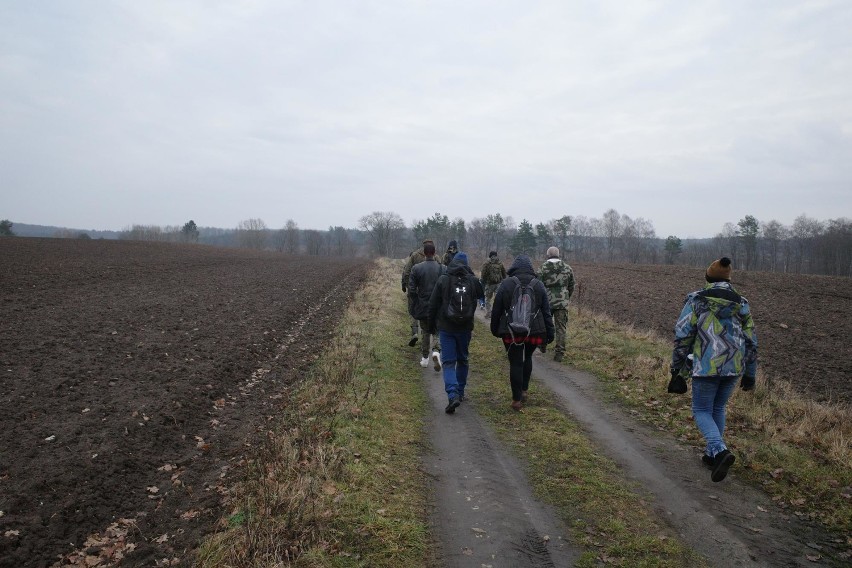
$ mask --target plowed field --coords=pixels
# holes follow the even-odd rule
[[[195,547],[223,514],[221,506],[247,444],[262,436],[263,425],[287,403],[286,386],[300,379],[331,332],[370,264],[362,260],[295,257],[202,247],[129,242],[8,238],[0,240],[0,567],[50,566],[64,556],[63,564],[125,557],[124,566],[166,565]]]
[[[789,380],[800,391],[821,400],[852,401],[852,283],[848,278],[735,271],[732,280],[735,288],[749,300],[758,336],[759,367],[767,376]],[[650,329],[667,339],[672,339],[674,325],[688,293],[701,288],[704,283],[704,269],[676,266],[571,264],[580,287],[575,293],[575,305],[606,313],[620,322],[633,325],[639,329]]]

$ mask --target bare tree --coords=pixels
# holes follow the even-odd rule
[[[484,226],[484,220],[481,218],[474,218],[469,224],[466,233],[467,247],[476,254],[484,255],[488,252],[487,245],[487,235]]]
[[[657,249],[653,245],[656,238],[656,234],[651,222],[641,217],[634,220],[627,215],[623,215],[621,221],[622,231],[622,235],[621,239],[626,259],[631,263],[646,262],[656,262],[655,258]]]
[[[292,219],[288,219],[283,230],[284,234],[283,245],[285,251],[289,254],[298,254],[300,246],[300,234],[298,224]]]
[[[267,227],[264,221],[258,218],[251,218],[240,222],[237,227],[237,240],[240,247],[261,250],[265,248],[267,244]]]
[[[329,227],[328,236],[329,234],[329,254],[336,256],[355,256],[355,245],[350,237],[347,229],[342,226]]]
[[[791,228],[791,237],[794,242],[794,254],[795,272],[800,273],[810,273],[812,269],[813,250],[816,239],[823,232],[823,226],[821,222],[815,219],[812,219],[803,214],[795,219]]]
[[[571,224],[570,231],[571,240],[574,246],[575,257],[579,260],[583,261],[594,260],[592,247],[594,239],[599,235],[599,221],[582,216],[576,216]]]
[[[486,236],[486,247],[490,250],[501,251],[501,246],[505,243],[508,238],[508,232],[514,228],[514,223],[511,217],[503,217],[500,213],[487,215],[484,221],[484,228]]]
[[[714,237],[714,242],[716,245],[716,257],[726,256],[732,259],[735,266],[738,265],[738,254],[737,256],[739,235],[737,228],[732,222],[725,223],[721,232]]]
[[[615,209],[609,209],[603,214],[602,223],[603,235],[605,239],[608,260],[612,261],[615,255],[616,250],[619,238],[623,231],[623,227],[621,217]]]
[[[305,231],[305,241],[307,254],[313,256],[319,256],[323,254],[326,242],[326,240],[320,231],[311,229]]]
[[[763,242],[765,251],[764,255],[766,258],[765,266],[772,271],[778,271],[779,252],[782,241],[786,239],[788,234],[788,229],[782,224],[776,220],[772,220],[762,225]],[[787,268],[785,263],[783,272],[787,272]]]
[[[402,232],[406,227],[404,221],[397,213],[391,212],[382,212],[378,211],[362,217],[359,221],[359,227],[368,233],[373,246],[374,252],[380,256],[390,257],[394,254]]]
[[[163,227],[155,225],[134,225],[121,231],[119,238],[129,240],[153,241],[158,242],[173,242],[182,240],[182,228],[174,226],[169,226]],[[71,238],[75,236],[75,232],[64,229],[62,235],[65,238]]]
[[[844,276],[852,275],[852,220],[845,218],[829,219],[825,224],[823,232],[816,240],[815,255],[817,270],[822,274]]]

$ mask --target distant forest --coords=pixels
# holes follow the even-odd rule
[[[196,243],[227,247],[237,247],[318,256],[385,256],[396,258],[407,256],[427,238],[433,239],[440,254],[451,240],[456,240],[460,250],[467,251],[475,268],[493,249],[506,261],[521,252],[540,259],[548,247],[556,245],[567,261],[705,266],[720,256],[729,256],[737,268],[743,270],[846,276],[852,276],[852,219],[842,218],[820,221],[800,214],[789,227],[775,220],[763,222],[750,214],[737,221],[725,223],[716,237],[700,239],[682,239],[675,235],[658,237],[651,221],[641,218],[632,218],[611,208],[599,218],[567,215],[535,224],[525,219],[519,222],[498,213],[467,221],[438,213],[408,226],[397,213],[377,211],[361,217],[357,228],[330,227],[326,230],[301,229],[295,221],[289,219],[283,228],[270,228],[259,218],[243,220],[234,228],[198,227],[193,219],[181,226],[134,225],[121,231],[88,231],[32,225],[16,225],[7,220],[0,221],[0,236],[32,236],[62,238],[97,238]]]

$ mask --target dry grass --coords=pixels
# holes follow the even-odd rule
[[[522,462],[536,496],[554,507],[571,530],[573,539],[584,550],[574,565],[581,567],[609,566],[694,567],[706,566],[706,561],[696,553],[662,520],[641,496],[641,488],[625,478],[615,463],[603,456],[575,421],[561,409],[554,394],[533,387],[531,399],[521,414],[508,410],[509,390],[505,353],[501,344],[479,325],[471,343],[471,360],[475,362],[470,390],[476,401],[477,411]]]
[[[417,388],[402,352],[395,353],[393,322],[397,320],[398,298],[389,297],[390,289],[382,283],[398,268],[387,262],[381,263],[348,310],[332,345],[326,350],[310,376],[287,392],[279,420],[266,431],[264,443],[250,451],[242,482],[232,489],[232,513],[221,521],[221,531],[204,544],[198,554],[199,567],[370,566],[423,565],[428,555],[424,487],[419,471],[420,428],[412,417],[422,413],[423,394]]]
[[[737,389],[729,406],[726,440],[742,459],[744,475],[764,487],[780,505],[798,515],[820,521],[828,528],[841,532],[852,532],[852,447],[852,412],[849,405],[814,401],[795,391],[788,380],[774,376],[770,384],[759,372],[756,390],[748,394]],[[607,316],[584,310],[573,314],[569,329],[568,361],[599,376],[610,392],[644,420],[665,428],[697,447],[703,449],[703,442],[692,420],[689,395],[670,395],[666,391],[672,342],[654,334],[618,324]]]

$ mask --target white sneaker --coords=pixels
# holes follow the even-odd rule
[[[434,370],[436,371],[440,371],[441,369],[441,360],[440,353],[437,351],[433,351],[431,356],[434,364]]]
[[[429,362],[429,358],[427,357],[423,357],[420,361],[420,366],[424,368],[425,368],[428,366]]]

